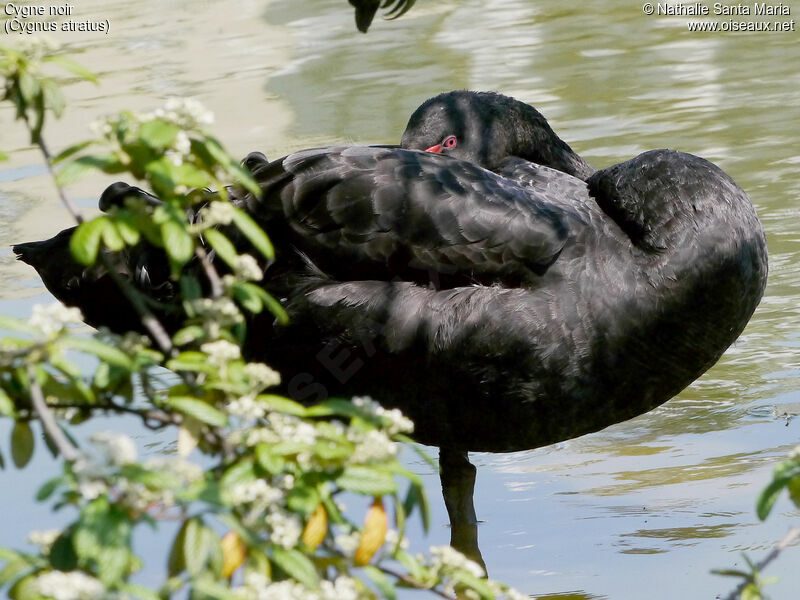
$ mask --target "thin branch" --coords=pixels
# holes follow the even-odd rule
[[[58,425],[52,412],[46,403],[40,386],[37,380],[33,365],[29,364],[27,367],[27,372],[30,384],[32,405],[37,413],[44,429],[49,437],[55,445],[59,452],[66,460],[71,461],[77,459],[79,455],[78,451],[68,439]]]
[[[224,290],[222,282],[217,271],[213,265],[208,255],[203,247],[199,245],[195,247],[195,253],[198,258],[209,281],[211,286],[211,292],[212,298],[216,299],[222,296]]]
[[[130,282],[114,270],[108,258],[101,251],[98,256],[102,265],[118,286],[133,305],[140,318],[142,323],[158,346],[160,350],[169,356],[174,356],[176,352],[169,335],[161,323],[148,307],[141,297],[139,293]]]
[[[55,185],[58,194],[62,202],[78,224],[85,222],[83,218],[66,194],[61,186],[56,183],[56,174],[52,164],[52,158],[44,139],[40,133],[36,142],[43,154],[48,171]],[[31,128],[26,116],[24,121],[30,132]]]
[[[800,527],[793,527],[787,533],[775,546],[765,558],[755,564],[755,571],[761,572],[780,555],[780,553],[795,541],[800,538]],[[723,600],[738,600],[745,587],[751,583],[749,580],[745,580]]]
[[[141,418],[146,426],[151,429],[159,429],[167,425],[180,423],[181,419],[178,415],[174,415],[157,409],[140,409],[123,405],[116,404],[111,402],[100,404],[66,403],[51,404],[49,407],[58,409],[75,408],[86,411],[97,410],[106,410],[119,413],[132,414]],[[159,425],[153,426],[148,424],[147,421],[155,421]]]
[[[408,575],[394,571],[379,564],[378,568],[386,574],[391,576],[408,585],[417,589],[425,589],[447,600],[457,600],[457,597],[449,595],[442,591],[435,588],[431,588],[425,585]]]

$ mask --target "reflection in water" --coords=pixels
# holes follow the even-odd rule
[[[643,598],[712,597],[727,590],[728,581],[708,575],[710,568],[733,566],[742,550],[756,557],[782,535],[795,514],[784,500],[766,524],[756,522],[754,496],[768,480],[772,463],[798,440],[798,421],[775,417],[772,408],[800,402],[800,302],[800,242],[796,226],[800,212],[800,105],[795,100],[800,83],[798,34],[689,34],[679,18],[643,17],[640,6],[619,0],[577,4],[556,0],[422,1],[400,21],[374,23],[368,36],[354,35],[351,11],[341,0],[300,3],[283,0],[222,0],[213,3],[101,2],[81,2],[81,10],[105,14],[115,28],[103,38],[73,36],[66,40],[88,66],[102,73],[102,86],[69,85],[70,118],[54,128],[60,147],[83,137],[87,121],[123,107],[150,108],[171,92],[197,94],[218,115],[214,131],[237,155],[259,148],[272,157],[308,145],[350,141],[395,142],[412,108],[438,91],[457,88],[494,89],[534,103],[565,138],[595,166],[606,166],[649,148],[671,147],[705,156],[725,169],[752,197],[767,232],[771,272],[766,296],[745,333],[709,373],[670,403],[639,418],[557,446],[506,455],[473,455],[478,471],[477,506],[483,555],[492,574],[527,592],[574,590],[548,598]],[[36,174],[41,162],[14,128],[3,136],[2,149],[11,152],[11,162],[0,165],[0,234],[10,241],[46,238],[68,225],[47,180]],[[0,251],[0,313],[27,314],[29,307],[11,298],[33,294],[34,276]],[[793,597],[796,581],[791,550],[766,573],[782,578],[767,590],[775,597]],[[445,542],[449,534],[435,473],[426,476],[434,505],[432,537],[419,545]],[[28,511],[33,490],[20,485],[19,496],[5,500],[7,511]],[[93,178],[73,190],[77,198],[88,199],[107,182]],[[0,536],[2,545],[23,539],[28,530],[10,522]],[[34,169],[22,179],[8,178],[10,170]],[[41,515],[25,512],[21,521],[43,522]],[[696,531],[719,531],[725,536],[702,538]],[[674,537],[640,536],[648,531],[674,533]],[[408,459],[422,473],[427,468]]]

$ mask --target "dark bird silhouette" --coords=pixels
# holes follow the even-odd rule
[[[674,396],[714,364],[743,330],[761,298],[767,277],[767,252],[763,229],[745,192],[719,168],[702,158],[671,150],[653,150],[596,172],[554,133],[542,115],[528,105],[498,94],[457,91],[430,98],[411,116],[400,147],[339,147],[304,150],[272,162],[254,158],[249,165],[262,191],[258,197],[241,193],[236,201],[264,226],[278,249],[278,260],[266,272],[264,286],[283,301],[292,321],[280,329],[264,316],[250,324],[249,350],[283,371],[286,394],[308,402],[333,394],[369,394],[387,405],[400,407],[415,421],[417,439],[442,447],[443,488],[452,520],[475,521],[470,497],[475,475],[466,459],[467,450],[508,451],[541,446],[588,433],[648,411]],[[64,231],[50,241],[14,246],[19,257],[35,267],[56,297],[85,309],[91,324],[119,323],[108,308],[98,310],[91,278],[64,283],[65,266],[58,264],[56,278],[37,244],[63,243]],[[135,278],[142,255],[124,258],[125,271]],[[151,274],[148,286],[160,288]]]

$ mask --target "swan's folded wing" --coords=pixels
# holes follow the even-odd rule
[[[543,273],[558,257],[570,232],[563,210],[543,196],[472,164],[436,154],[389,148],[365,147],[343,147],[300,151],[255,172],[263,193],[258,206],[250,205],[251,214],[262,216],[269,233],[287,223],[293,232],[293,243],[312,256],[323,252],[340,260],[388,264],[407,259],[420,267],[445,272],[469,272],[477,274],[499,274],[521,272]]]

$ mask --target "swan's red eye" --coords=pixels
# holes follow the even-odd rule
[[[446,148],[454,148],[457,144],[457,140],[455,136],[448,136],[444,141],[442,145]]]

